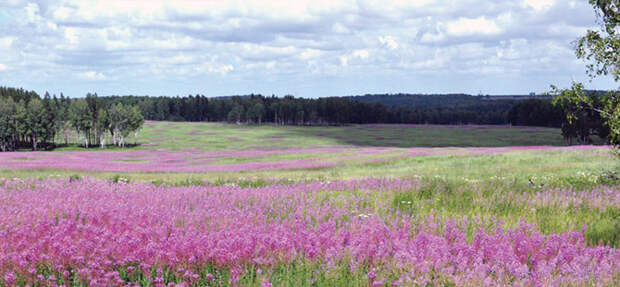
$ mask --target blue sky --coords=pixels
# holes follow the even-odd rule
[[[586,1],[552,0],[442,0],[380,1],[371,0],[341,1],[319,0],[273,1],[198,1],[120,0],[94,1],[87,0],[47,1],[0,0],[0,84],[76,97],[92,91],[102,95],[173,95],[203,94],[209,96],[256,93],[310,97],[337,96],[371,93],[452,93],[519,94],[548,91],[550,83],[564,88],[574,81],[588,81],[583,62],[574,58],[573,42],[589,28],[596,28],[594,12]],[[587,84],[589,88],[600,89],[618,88],[610,78],[601,78]]]

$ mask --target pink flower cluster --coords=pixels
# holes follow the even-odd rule
[[[22,283],[49,285],[72,280],[82,282],[90,286],[126,286],[125,273],[138,272],[154,275],[146,279],[154,286],[168,284],[162,270],[176,276],[178,286],[196,284],[197,280],[210,280],[211,273],[199,275],[199,269],[208,266],[231,269],[231,281],[243,275],[248,266],[255,266],[266,272],[277,266],[299,260],[322,263],[327,269],[345,264],[352,270],[372,267],[371,283],[383,284],[386,274],[399,274],[399,279],[390,284],[407,286],[426,283],[453,282],[459,285],[524,285],[529,286],[611,284],[620,277],[620,250],[605,246],[587,247],[582,233],[576,231],[563,234],[543,235],[524,222],[514,229],[478,229],[472,242],[466,241],[465,219],[419,218],[396,212],[389,212],[389,203],[374,202],[373,193],[416,188],[421,183],[414,181],[372,179],[323,183],[319,182],[251,188],[232,186],[159,187],[143,183],[117,184],[87,178],[82,180],[8,181],[0,182],[0,281],[9,286]],[[325,191],[335,193],[325,198]]]
[[[51,169],[93,171],[114,172],[213,172],[218,171],[229,172],[251,170],[297,169],[328,167],[346,164],[349,160],[362,158],[380,154],[394,154],[390,157],[366,160],[366,162],[383,162],[405,157],[440,155],[492,154],[519,151],[542,150],[573,150],[609,148],[605,146],[575,146],[567,147],[533,146],[500,147],[494,148],[401,148],[369,147],[361,148],[339,146],[335,147],[309,148],[305,149],[257,150],[218,152],[211,153],[195,151],[174,152],[159,150],[148,150],[113,152],[10,152],[0,153],[0,169]],[[270,161],[260,160],[229,164],[214,163],[214,161],[227,158],[254,158],[281,154],[312,154],[317,156],[301,159]],[[321,155],[338,154],[327,158]]]
[[[477,155],[498,154],[523,151],[572,151],[600,149],[602,150],[611,148],[609,146],[599,145],[600,146],[590,145],[580,145],[576,146],[519,146],[497,147],[474,147],[460,148],[456,147],[452,148],[426,148],[428,149],[411,148],[410,156],[419,156],[442,155]]]
[[[234,157],[250,158],[270,155],[307,153],[324,154],[338,153],[343,152],[343,148],[316,148],[312,149],[259,150],[222,152],[216,153],[194,152],[172,152],[153,150],[118,152],[14,152],[0,153],[0,169],[52,169],[115,172],[197,172],[290,169],[325,167],[337,165],[337,162],[321,162],[314,158],[282,161],[261,161],[233,164],[213,164],[212,161],[223,158]]]
[[[533,195],[525,193],[515,194],[513,197],[516,201],[520,200],[527,201],[529,206],[553,206],[557,208],[566,208],[571,207],[575,209],[585,206],[603,209],[611,207],[620,209],[620,186],[608,187],[599,186],[589,190],[575,190],[571,188],[565,189],[549,189],[538,192]]]

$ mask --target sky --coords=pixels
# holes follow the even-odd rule
[[[359,0],[355,1],[317,0],[234,1],[112,0],[99,1],[81,0],[36,1],[0,0],[0,85],[76,97],[84,96],[88,92],[96,92],[100,95],[191,95],[222,96],[254,93],[310,97],[341,96],[374,93],[419,93],[520,94],[549,92],[551,84],[567,88],[572,81],[584,81],[590,89],[618,88],[611,78],[600,78],[590,82],[585,72],[585,63],[574,56],[574,41],[588,30],[597,28],[594,10],[585,0]]]

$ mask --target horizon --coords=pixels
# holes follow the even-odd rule
[[[82,97],[88,92],[106,95],[182,96],[199,94],[214,97],[251,94],[282,95],[310,98],[375,94],[455,94],[526,95],[533,92],[538,95],[550,90],[549,86],[568,87],[573,81],[584,82],[589,90],[610,90],[618,87],[611,78],[605,77],[590,81],[585,72],[585,63],[575,57],[572,43],[588,29],[596,28],[595,12],[586,1],[527,0],[519,1],[488,1],[452,4],[438,1],[302,1],[291,3],[284,1],[243,1],[239,2],[197,1],[101,1],[44,0],[34,1],[10,0],[0,6],[0,85],[19,87],[39,93],[64,94],[72,98]]]
[[[164,97],[173,98],[178,97],[182,98],[192,96],[199,96],[211,99],[222,98],[242,97],[257,96],[282,98],[288,96],[292,96],[296,98],[313,99],[317,99],[322,97],[307,97],[290,94],[270,94],[252,93],[244,94],[218,95],[214,96],[197,93],[192,93],[185,95],[175,94],[177,95],[159,95],[137,94],[110,94],[102,95],[96,92],[88,92],[85,94],[77,96],[65,95],[62,91],[58,94],[47,91],[41,92],[36,91],[22,87],[12,86],[0,86],[0,87],[20,89],[27,91],[35,91],[41,98],[47,93],[52,97],[60,97],[61,92],[65,98],[77,99],[86,97],[86,94],[96,94],[99,97]],[[334,97],[339,98],[373,96],[393,96],[397,95],[414,96],[442,96],[461,95],[473,97],[546,97],[551,95],[547,93],[535,93],[532,95],[531,93],[515,94],[470,94],[462,92],[432,93],[408,93],[400,92],[386,93],[371,93],[349,95],[326,96],[322,98]],[[586,89],[589,91],[599,91],[606,92],[609,90],[592,90]]]

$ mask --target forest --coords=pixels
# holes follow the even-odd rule
[[[113,104],[94,94],[87,94],[85,98],[70,99],[61,94],[61,97],[51,96],[46,92],[42,98],[35,92],[12,88],[0,87],[0,151],[12,151],[22,148],[29,148],[35,150],[55,148],[57,136],[61,137],[67,146],[69,137],[73,133],[77,133],[83,141],[83,146],[87,148],[92,145],[99,145],[104,148],[106,135],[111,135],[112,144],[123,147],[126,143],[125,138],[131,133],[137,133],[145,120],[137,106],[125,106],[120,103]]]
[[[418,97],[410,97],[405,100],[413,104],[394,104],[389,101],[398,95],[376,95],[374,100],[369,100],[368,96],[351,97],[299,98],[289,95],[283,97],[256,95],[209,98],[202,95],[191,95],[183,97],[114,96],[106,97],[106,101],[119,102],[128,105],[138,105],[146,118],[150,120],[191,121],[210,121],[238,123],[256,123],[269,122],[281,125],[332,125],[378,123],[443,124],[510,124],[512,119],[515,125],[531,121],[532,116],[523,109],[511,119],[507,117],[511,109],[521,101],[515,100],[495,100],[479,101],[472,96],[464,95],[456,97],[448,95],[432,95],[422,96],[423,100],[414,102]],[[534,125],[559,127],[561,114],[544,114]],[[550,100],[540,100],[535,102],[550,109]]]
[[[568,122],[562,108],[552,104],[551,98],[501,99],[460,94],[448,95],[370,95],[347,97],[299,98],[289,95],[283,97],[256,95],[209,98],[203,95],[190,95],[186,97],[112,96],[101,97],[90,93],[81,99],[45,94],[42,98],[36,92],[0,86],[0,151],[11,151],[21,148],[48,149],[55,147],[57,138],[61,138],[60,142],[66,144],[70,133],[78,133],[84,147],[95,146],[105,147],[106,135],[111,136],[113,145],[125,146],[125,139],[129,134],[138,132],[144,120],[169,121],[202,121],[253,124],[269,123],[279,125],[336,125],[381,123],[404,124],[448,124],[452,125],[475,124],[543,126],[562,128],[563,136],[570,142],[591,143],[594,135],[604,138],[609,134],[609,129],[597,112],[585,110],[579,121]]]

